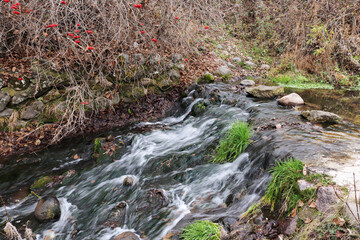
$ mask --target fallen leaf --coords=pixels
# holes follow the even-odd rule
[[[75,154],[73,158],[76,160],[79,159],[79,158],[78,154]]]
[[[41,140],[39,139],[38,138],[35,142],[35,145],[38,146],[41,144]]]
[[[298,200],[298,205],[299,207],[303,207],[304,206],[304,202],[300,200]]]
[[[332,223],[338,226],[343,226],[345,224],[345,220],[343,218],[339,217],[335,218],[332,220]]]
[[[308,218],[307,218],[306,217],[305,222],[307,224],[312,222],[312,220]]]
[[[276,129],[279,129],[283,126],[281,124],[276,124]]]
[[[337,239],[341,239],[343,237],[344,233],[343,231],[339,230],[336,232],[336,237]]]
[[[314,201],[310,201],[312,202],[308,205],[310,208],[316,208],[317,205],[316,204]]]
[[[291,217],[295,217],[297,214],[297,207],[293,209],[291,213]]]

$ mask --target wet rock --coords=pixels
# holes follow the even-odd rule
[[[10,96],[8,92],[4,91],[0,92],[0,112],[4,110],[9,102],[10,102],[11,97]]]
[[[43,188],[49,183],[53,182],[53,179],[49,176],[45,176],[43,177],[38,180],[33,184],[31,185],[31,189],[39,189]]]
[[[108,219],[105,223],[106,226],[114,228],[115,227],[120,227],[124,225],[125,223],[127,208],[127,203],[123,201],[116,206],[112,209],[108,217]]]
[[[305,180],[302,179],[297,181],[298,183],[298,184],[300,191],[303,191],[310,188],[316,188],[314,184],[310,183]]]
[[[184,57],[180,54],[176,53],[172,55],[172,62],[175,63],[180,62],[183,58]]]
[[[294,216],[296,217],[288,217],[279,222],[279,229],[280,233],[284,234],[288,236],[289,236],[293,235],[296,231],[297,226],[298,216]]]
[[[38,201],[34,214],[36,219],[42,222],[49,221],[60,218],[61,212],[60,207],[60,203],[56,196],[45,196]]]
[[[248,87],[250,86],[254,86],[255,84],[256,83],[252,80],[242,80],[240,83],[240,85]]]
[[[114,240],[140,240],[140,239],[137,235],[132,232],[128,231],[129,232],[125,232],[117,236],[116,236]]]
[[[124,186],[130,186],[134,185],[134,178],[132,176],[128,176],[124,178],[123,183]]]
[[[328,186],[326,187],[319,187],[317,194],[316,207],[320,212],[325,213],[329,213],[335,210],[335,205],[340,201],[337,197],[335,193],[335,191],[333,187]]]
[[[206,109],[206,105],[208,105],[202,100],[192,106],[191,112],[191,116],[192,115],[196,117],[199,116],[203,113],[204,113]]]
[[[274,220],[269,220],[266,224],[265,222],[264,231],[264,236],[266,236],[268,238],[275,238],[279,235],[278,228],[278,222]]]
[[[270,66],[266,64],[262,64],[260,67],[260,69],[269,70],[271,67]]]
[[[7,108],[1,112],[0,113],[0,117],[7,117],[11,116],[14,111],[14,109]]]
[[[229,66],[224,65],[222,66],[220,66],[217,71],[217,73],[221,76],[225,77],[226,76],[231,75],[232,72],[231,71],[228,67]]]
[[[301,96],[296,93],[292,93],[290,94],[285,96],[279,99],[278,102],[280,105],[287,106],[295,106],[302,105],[304,104],[304,100],[301,97]]]
[[[160,209],[163,207],[167,206],[169,202],[165,191],[161,189],[151,189],[147,191],[146,198],[136,207],[137,211],[141,211],[156,210]]]
[[[42,110],[44,106],[44,104],[40,101],[36,101],[32,103],[32,104],[25,108],[21,115],[21,118],[25,120],[29,120],[34,118],[39,115]]]
[[[333,113],[324,111],[316,110],[312,110],[310,111],[303,111],[301,114],[304,118],[312,122],[319,123],[324,123],[333,124],[340,123],[342,120],[343,119],[339,116]]]
[[[178,80],[181,76],[178,70],[173,69],[169,71],[168,74],[169,78],[173,80]]]
[[[56,235],[55,231],[50,229],[51,230],[48,230],[44,231],[44,240],[50,240],[55,238],[56,236]]]
[[[246,61],[243,63],[247,66],[251,67],[255,67],[256,65],[256,64],[250,61]]]
[[[237,57],[235,57],[234,56],[233,61],[237,63],[241,63],[242,62],[241,58]]]
[[[262,85],[255,87],[247,88],[246,91],[248,94],[254,97],[261,98],[273,98],[283,94],[284,92],[284,87],[280,86],[267,86]]]

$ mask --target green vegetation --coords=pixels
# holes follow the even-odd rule
[[[264,202],[271,205],[271,209],[273,212],[275,207],[279,208],[281,213],[292,211],[297,205],[299,200],[305,202],[315,196],[316,190],[311,188],[304,191],[300,191],[297,181],[304,178],[304,176],[302,172],[304,165],[301,161],[295,158],[290,158],[282,162],[278,161],[275,165],[270,171],[272,174],[272,179],[267,188],[264,198]]]
[[[38,180],[33,184],[31,185],[31,189],[37,189],[44,188],[46,185],[47,184],[53,181],[53,179],[49,176],[45,176],[43,177]]]
[[[97,137],[94,141],[94,147],[93,156],[96,157],[101,153],[102,149],[101,145],[102,141],[102,139],[98,138]]]
[[[295,88],[308,89],[318,88],[319,89],[333,89],[334,87],[330,85],[325,83],[315,82],[315,80],[312,80],[299,73],[297,74],[291,73],[287,73],[289,74],[281,74],[271,77],[270,78],[272,82],[277,83],[283,85],[287,87]]]
[[[251,128],[246,122],[236,121],[232,126],[230,130],[226,133],[225,138],[221,140],[219,145],[216,150],[216,154],[210,162],[217,163],[232,162],[244,151],[250,142],[249,141],[250,136]]]
[[[204,84],[208,83],[212,83],[216,80],[215,79],[213,75],[209,73],[205,73],[198,81],[200,83],[206,83]]]
[[[181,234],[180,238],[186,240],[220,240],[220,226],[217,224],[207,220],[203,221],[196,221],[190,225],[186,226],[183,230]]]
[[[203,104],[205,103],[200,103],[196,106],[201,110],[205,110],[206,108],[207,107]]]

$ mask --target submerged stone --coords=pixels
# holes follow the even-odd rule
[[[38,201],[34,214],[37,220],[44,222],[54,220],[60,218],[61,212],[60,207],[60,203],[56,196],[45,196]]]
[[[53,182],[53,179],[49,176],[45,176],[43,177],[38,180],[33,184],[31,185],[31,189],[38,189],[43,188],[47,185],[46,184]]]
[[[310,111],[303,111],[301,114],[304,118],[312,122],[319,123],[324,123],[333,124],[340,123],[342,120],[343,119],[339,116],[333,113],[324,111],[316,110],[312,110]]]
[[[137,235],[132,232],[128,231],[129,232],[125,232],[117,236],[116,236],[114,240],[140,240],[140,239]]]

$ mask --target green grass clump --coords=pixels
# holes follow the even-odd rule
[[[237,121],[233,124],[231,129],[227,132],[225,138],[221,140],[219,145],[216,150],[216,155],[212,158],[211,162],[216,163],[232,162],[245,150],[249,143],[251,128],[246,122]]]
[[[301,74],[295,74],[291,73],[289,74],[280,74],[269,78],[273,81],[272,82],[292,88],[309,89],[315,89],[313,88],[320,89],[333,89],[334,87],[329,84],[318,82],[314,79],[310,79],[305,76]]]
[[[207,220],[203,221],[196,221],[193,223],[185,227],[182,232],[180,236],[181,239],[188,240],[220,240],[220,226],[217,224]]]
[[[301,161],[295,158],[290,158],[283,162],[278,161],[275,165],[270,171],[272,174],[272,179],[267,188],[264,198],[264,202],[271,205],[271,209],[273,212],[275,207],[279,208],[280,212],[289,212],[294,209],[297,205],[299,200],[305,202],[315,196],[316,189],[309,188],[304,191],[300,191],[297,181],[304,178],[304,176],[302,172],[304,165]]]

